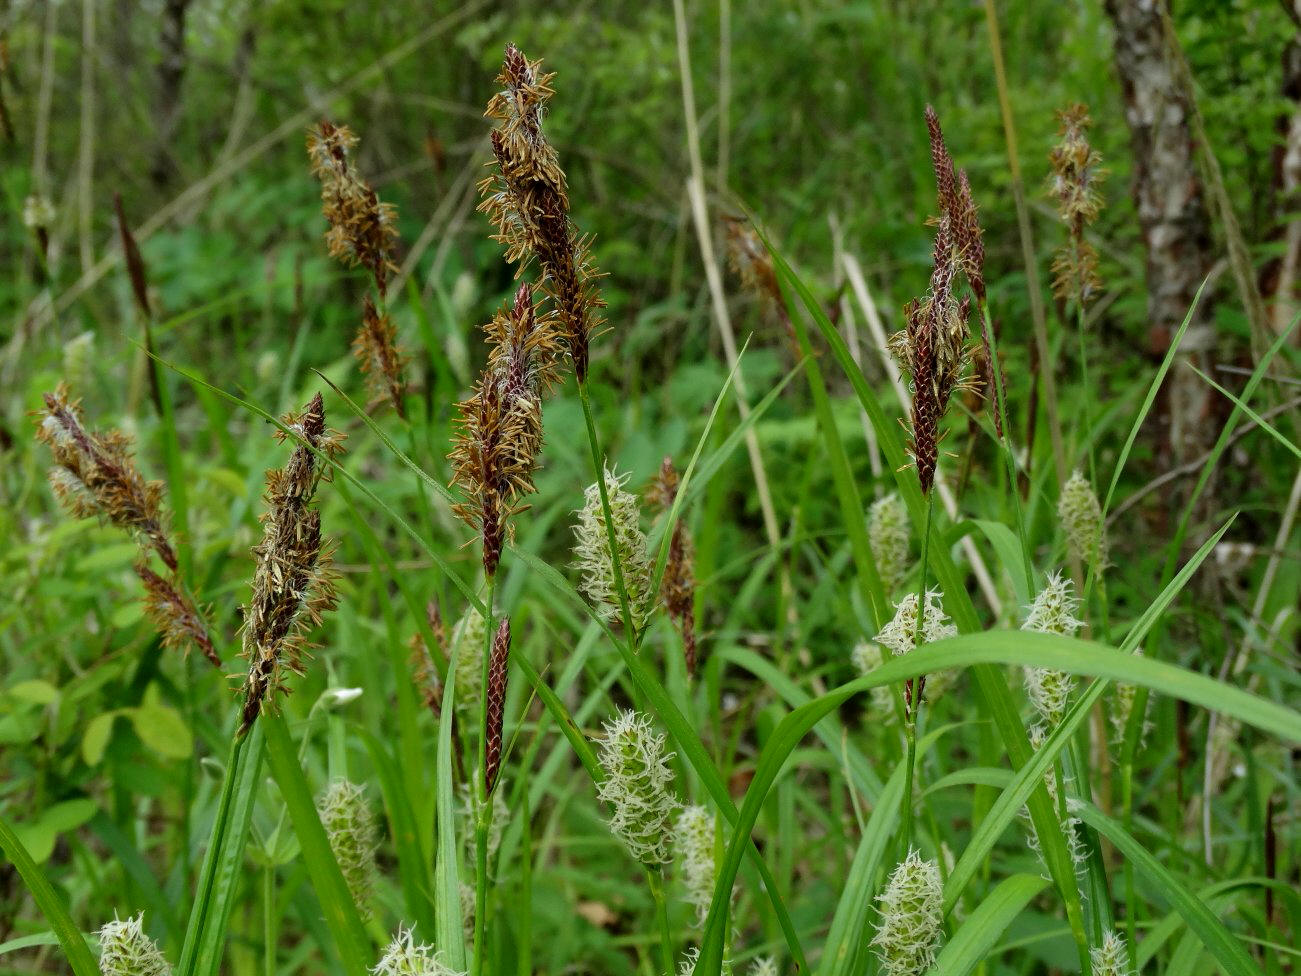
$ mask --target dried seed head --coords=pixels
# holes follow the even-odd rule
[[[934,964],[936,952],[943,941],[941,908],[943,897],[939,868],[935,861],[922,859],[917,850],[910,850],[905,860],[895,868],[883,893],[878,897],[880,920],[872,942],[885,976],[919,976]]]
[[[431,651],[418,632],[410,640],[410,663],[414,681],[427,707],[436,718],[440,716],[443,692],[443,685]],[[444,661],[449,661],[447,638],[438,604],[432,600],[427,603],[426,612],[430,631],[434,638],[436,651]]]
[[[759,297],[761,301],[773,303],[780,308],[784,302],[770,254],[748,220],[724,214],[723,222],[726,233],[726,242],[728,263],[748,290]]]
[[[696,910],[696,926],[703,926],[712,900],[716,877],[715,848],[715,819],[706,807],[698,805],[688,805],[679,814],[673,828],[673,843],[680,875],[686,890],[687,900]]]
[[[530,61],[512,44],[506,48],[502,70],[496,79],[503,88],[491,98],[485,114],[498,122],[490,137],[496,164],[492,175],[480,182],[481,211],[486,212],[498,231],[493,238],[506,246],[506,260],[520,265],[520,271],[534,258],[542,268],[542,286],[552,299],[579,382],[586,381],[590,340],[602,326],[598,310],[604,306],[593,283],[599,276],[591,266],[589,256],[590,241],[578,234],[569,218],[566,179],[555,152],[541,130],[546,103],[554,93],[549,84],[554,75],[540,73],[540,61]]]
[[[172,970],[158,946],[142,929],[143,913],[136,917],[109,922],[102,926],[98,933],[100,948],[99,968],[102,976],[171,976]]]
[[[378,311],[371,296],[366,295],[363,302],[363,323],[352,344],[353,352],[376,400],[388,399],[400,418],[405,418],[405,399],[406,387],[403,372],[407,361],[397,344],[395,327],[388,316]]]
[[[958,180],[934,110],[928,106],[926,114],[939,206],[933,254],[933,267],[928,294],[904,307],[906,328],[891,338],[890,348],[903,369],[911,376],[913,390],[909,448],[917,468],[923,493],[930,492],[938,459],[940,425],[953,392],[967,384],[964,375],[970,360],[968,341],[969,299],[959,299],[954,288],[958,273],[963,272],[979,300],[983,301],[983,245],[975,208],[965,176]]]
[[[1058,516],[1073,555],[1086,565],[1095,565],[1099,571],[1108,564],[1108,544],[1100,504],[1091,484],[1080,471],[1075,470],[1061,490],[1058,505]]]
[[[375,856],[378,845],[378,828],[362,788],[345,779],[335,779],[317,801],[317,809],[331,848],[354,902],[365,919],[371,915],[371,903],[377,870]]]
[[[484,569],[490,577],[495,572],[509,528],[509,520],[523,496],[535,491],[533,477],[542,443],[541,401],[554,379],[556,348],[552,318],[537,314],[529,284],[522,283],[509,306],[502,309],[485,329],[491,345],[488,364],[472,397],[460,404],[461,426],[451,457],[454,469],[453,480],[468,500],[454,506],[454,511],[481,535]]]
[[[129,437],[116,430],[89,432],[82,424],[79,402],[70,400],[66,387],[60,385],[55,391],[44,395],[45,411],[40,414],[36,437],[49,447],[57,467],[51,470],[50,481],[55,494],[70,514],[78,518],[98,516],[133,534],[141,544],[153,549],[170,571],[175,572],[178,564],[161,506],[164,490],[162,482],[145,480],[135,465]]]
[[[909,557],[909,531],[910,525],[906,511],[898,495],[893,493],[874,502],[869,510],[868,531],[870,545],[887,598],[897,589],[904,577]]]
[[[638,631],[642,628],[653,605],[652,570],[647,541],[640,527],[640,508],[637,497],[623,489],[627,475],[619,476],[606,467],[604,474],[605,486],[612,517],[616,549],[632,622],[623,621]],[[574,564],[582,579],[581,588],[605,619],[622,621],[622,614],[614,567],[598,485],[594,483],[586,489],[584,507],[579,511],[575,531],[577,541]]]
[[[668,850],[671,816],[679,804],[670,791],[674,776],[667,763],[673,754],[664,754],[664,736],[654,734],[649,717],[627,710],[605,726],[605,735],[598,758],[606,776],[598,789],[598,797],[612,806],[610,828],[622,841],[635,859],[646,865],[666,863],[671,859]]]
[[[187,652],[192,643],[216,667],[221,668],[221,660],[212,643],[203,616],[193,601],[183,590],[178,577],[164,578],[155,572],[142,560],[133,568],[145,587],[145,613],[162,636],[163,646]]]
[[[307,148],[314,175],[322,182],[323,213],[330,225],[325,237],[330,254],[349,266],[363,266],[369,271],[381,296],[386,290],[389,272],[398,270],[391,257],[397,237],[395,210],[391,204],[381,203],[375,191],[352,169],[348,153],[357,143],[357,137],[345,126],[336,126],[325,119],[308,133]]]
[[[432,945],[414,943],[412,929],[400,929],[377,964],[371,971],[376,976],[465,976],[464,972],[458,973],[443,962],[440,955]]]
[[[489,664],[485,733],[485,792],[491,794],[495,787],[502,757],[504,708],[508,671],[508,663],[511,641],[511,630],[508,618],[503,618],[494,637]]]
[[[1097,218],[1101,202],[1098,186],[1105,172],[1101,167],[1101,157],[1089,144],[1087,133],[1092,124],[1086,105],[1076,104],[1058,112],[1060,141],[1050,154],[1052,170],[1051,191],[1056,200],[1059,216],[1070,232],[1068,244],[1056,257],[1053,264],[1054,292],[1058,297],[1085,302],[1101,284],[1097,271],[1097,252],[1084,236],[1084,229]]]
[[[693,540],[683,520],[680,516],[674,527],[661,582],[660,593],[669,616],[679,631],[683,641],[686,669],[689,676],[694,677],[697,669],[697,644],[695,630],[695,608],[694,549]],[[665,457],[655,479],[645,493],[647,501],[665,515],[671,510],[680,485],[670,457]]]
[[[1129,964],[1129,955],[1124,940],[1113,931],[1109,930],[1104,933],[1102,944],[1090,950],[1091,968],[1094,976],[1131,976],[1132,971]]]
[[[302,674],[302,659],[307,647],[307,634],[320,622],[322,614],[337,605],[334,578],[330,568],[330,548],[320,534],[320,513],[309,507],[322,473],[315,450],[329,457],[341,451],[342,436],[326,427],[323,402],[319,392],[301,413],[285,416],[283,423],[303,441],[293,451],[285,468],[268,471],[263,540],[252,550],[256,561],[251,598],[244,615],[242,656],[250,663],[245,682],[241,734],[250,727],[265,703],[273,702],[275,692],[287,693],[286,672]],[[286,434],[277,428],[276,439],[284,442]]]
[[[129,439],[118,431],[90,432],[83,427],[78,403],[69,400],[64,386],[45,396],[46,409],[37,428],[37,439],[49,445],[56,464],[48,473],[52,489],[66,510],[76,518],[101,517],[131,533],[143,552],[135,569],[145,588],[145,612],[161,634],[165,646],[187,651],[193,643],[215,667],[221,665],[199,606],[187,592],[179,576],[176,557],[162,509],[163,487],[159,481],[146,481],[135,466]],[[156,552],[169,571],[165,578],[148,566],[148,551]]]

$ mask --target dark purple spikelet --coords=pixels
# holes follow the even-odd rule
[[[486,707],[485,732],[485,793],[491,795],[499,775],[503,743],[503,717],[508,674],[508,665],[511,640],[511,630],[508,618],[502,618],[494,637],[490,655]]]

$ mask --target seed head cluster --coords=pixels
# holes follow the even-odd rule
[[[99,968],[102,976],[171,976],[172,968],[163,955],[157,944],[143,931],[143,913],[135,917],[108,922],[102,926],[98,933],[100,948]]]
[[[317,800],[317,809],[331,848],[354,902],[364,917],[369,918],[377,870],[375,858],[379,838],[377,824],[361,787],[345,779],[335,779]]]
[[[912,380],[913,398],[910,419],[910,449],[924,493],[930,492],[938,459],[940,425],[953,392],[964,384],[964,374],[971,359],[968,344],[969,298],[958,299],[956,285],[960,273],[965,277],[979,302],[984,300],[983,262],[985,253],[977,215],[965,174],[956,174],[934,110],[928,106],[926,116],[939,201],[933,256],[933,269],[928,293],[905,306],[906,327],[890,340],[891,351]]]
[[[528,282],[522,282],[509,306],[502,309],[486,329],[491,348],[488,363],[471,397],[460,404],[460,430],[450,458],[454,469],[453,480],[465,498],[453,510],[481,536],[484,572],[494,574],[509,530],[509,517],[516,511],[521,499],[534,491],[533,476],[542,442],[542,399],[555,377],[556,345],[552,317],[538,314]]]
[[[604,305],[594,284],[598,275],[589,262],[590,240],[577,232],[570,219],[566,180],[556,153],[543,132],[542,124],[547,102],[555,92],[549,84],[554,75],[540,72],[541,61],[531,61],[513,44],[506,47],[501,73],[496,78],[502,89],[490,100],[485,114],[497,123],[490,137],[495,161],[493,173],[480,183],[481,209],[498,229],[494,239],[506,246],[506,259],[522,268],[535,259],[542,272],[540,284],[551,300],[579,382],[586,382],[590,341],[603,325],[599,311]]]
[[[895,615],[875,637],[877,644],[889,649],[894,656],[901,656],[914,650],[919,646],[956,636],[958,632],[940,605],[941,595],[938,590],[928,590],[925,595],[924,605],[920,607],[917,593],[910,593],[897,603]],[[906,680],[904,698],[907,709],[911,713],[915,701],[921,699],[927,680],[924,676],[915,683],[913,679]],[[865,658],[856,662],[862,671],[869,661]]]
[[[1092,124],[1087,107],[1081,104],[1074,104],[1058,112],[1060,142],[1050,153],[1052,194],[1056,201],[1059,217],[1068,229],[1068,244],[1057,254],[1052,267],[1054,292],[1058,297],[1085,303],[1101,284],[1097,271],[1098,255],[1091,243],[1084,236],[1085,228],[1097,219],[1101,203],[1098,187],[1105,172],[1101,167],[1101,157],[1088,141],[1088,130]]]
[[[1132,971],[1129,962],[1129,955],[1124,940],[1112,930],[1107,930],[1104,934],[1102,944],[1090,950],[1091,969],[1095,976],[1131,976]]]
[[[703,927],[713,895],[716,877],[715,848],[715,819],[708,809],[700,805],[688,805],[679,814],[673,827],[673,843],[679,870],[686,891],[687,901],[696,909],[696,924]]]
[[[502,757],[504,707],[508,673],[508,665],[511,643],[511,631],[509,619],[503,618],[494,637],[490,655],[486,710],[485,741],[485,792],[491,794],[495,787]]]
[[[145,610],[167,647],[183,650],[196,646],[214,666],[222,666],[201,611],[180,578],[177,559],[163,507],[164,487],[161,481],[146,480],[136,466],[129,437],[117,430],[91,431],[84,426],[79,402],[70,399],[68,389],[62,385],[44,396],[45,409],[39,416],[36,438],[48,446],[55,463],[49,472],[49,480],[57,500],[75,518],[99,517],[128,532],[140,547],[140,557],[134,568],[145,589]],[[150,554],[158,556],[168,572],[164,577],[149,566]]]
[[[605,734],[598,757],[606,776],[598,790],[599,798],[611,805],[610,828],[623,842],[631,855],[641,863],[650,865],[670,862],[669,841],[672,837],[671,818],[679,803],[671,792],[673,774],[667,764],[672,755],[664,752],[665,737],[655,733],[647,716],[625,709],[613,722],[605,724]]]
[[[869,510],[868,525],[869,544],[887,597],[894,593],[902,581],[908,564],[909,550],[909,520],[905,509],[897,494],[891,493],[874,502]]]
[[[886,976],[919,976],[934,964],[936,952],[942,941],[942,885],[938,865],[934,860],[923,859],[916,850],[910,850],[906,858],[894,870],[883,893],[878,897],[880,918],[872,943]]]
[[[641,629],[653,605],[652,570],[647,540],[640,527],[640,508],[637,497],[623,488],[628,475],[617,475],[607,468],[603,474],[612,518],[616,551],[632,621],[623,621],[637,630]],[[622,609],[615,576],[615,568],[598,485],[594,483],[586,489],[584,507],[579,511],[576,529],[575,566],[581,577],[581,588],[605,619],[622,621]]]
[[[682,637],[687,675],[694,677],[697,669],[697,645],[695,629],[695,613],[694,544],[684,520],[680,517],[674,527],[659,591],[667,613]],[[646,494],[647,501],[664,515],[670,511],[677,496],[680,482],[670,457],[665,457],[657,474]]]
[[[1058,573],[1049,576],[1045,586],[1036,597],[1029,610],[1021,629],[1027,631],[1068,636],[1074,636],[1084,623],[1075,616],[1079,603],[1072,595],[1073,583]],[[1074,678],[1068,673],[1042,668],[1025,668],[1025,679],[1028,696],[1040,719],[1050,728],[1058,723],[1063,715],[1074,685]]]
[[[389,399],[400,417],[405,417],[405,358],[397,343],[395,326],[382,309],[390,273],[397,270],[392,257],[397,238],[396,213],[392,205],[380,201],[375,191],[356,171],[349,158],[358,138],[346,127],[323,120],[308,134],[307,146],[313,172],[322,184],[323,213],[330,225],[325,237],[330,254],[349,267],[363,266],[371,275],[379,305],[369,294],[364,298],[362,323],[353,343],[353,352],[376,400]]]
[[[1075,470],[1060,491],[1058,506],[1058,516],[1072,554],[1086,565],[1096,565],[1099,571],[1108,564],[1108,544],[1100,503],[1090,482],[1080,471]]]
[[[286,672],[302,674],[302,658],[307,648],[307,635],[336,604],[334,580],[330,567],[330,548],[321,536],[320,512],[309,507],[323,472],[315,450],[330,458],[341,451],[342,436],[326,427],[323,400],[318,392],[301,414],[288,414],[282,422],[301,440],[284,468],[268,471],[263,540],[253,550],[256,563],[251,598],[244,614],[242,655],[250,662],[245,683],[241,733],[249,729],[264,705],[274,701],[275,692],[287,693]],[[283,442],[287,435],[277,428],[276,439]]]
[[[432,945],[416,943],[411,929],[400,929],[377,964],[371,971],[376,976],[465,976],[464,972],[458,973],[443,962],[440,955]]]

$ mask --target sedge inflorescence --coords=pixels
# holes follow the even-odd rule
[[[105,923],[98,932],[100,951],[99,967],[102,976],[171,976],[172,968],[163,955],[157,944],[143,930],[143,913],[137,916]]]
[[[911,376],[913,397],[909,421],[910,449],[924,494],[930,492],[938,459],[938,447],[942,436],[940,425],[954,391],[965,384],[964,376],[971,359],[968,343],[970,299],[957,297],[958,276],[963,275],[980,302],[984,296],[983,262],[984,250],[976,209],[965,173],[956,173],[934,110],[927,106],[926,117],[939,203],[933,252],[933,268],[927,295],[910,302],[904,309],[906,327],[890,339],[890,348],[901,367]]]
[[[910,523],[905,509],[898,495],[893,493],[876,500],[869,509],[868,522],[868,533],[869,541],[886,596],[892,595],[902,582],[908,564]]]
[[[376,976],[465,976],[444,963],[441,956],[432,945],[417,943],[411,929],[400,929],[377,964],[371,971]]]
[[[307,648],[307,635],[336,604],[334,577],[330,567],[331,548],[321,535],[320,512],[309,506],[324,472],[316,452],[331,458],[342,450],[342,435],[326,427],[323,400],[318,392],[301,413],[287,415],[282,422],[300,440],[285,467],[267,472],[267,508],[262,517],[264,538],[253,550],[256,562],[251,598],[244,614],[242,655],[250,662],[244,688],[241,732],[248,731],[263,706],[273,702],[275,692],[287,693],[286,673],[302,674],[302,659]],[[277,428],[276,439],[283,442],[289,435]]]
[[[1060,491],[1058,505],[1058,516],[1071,553],[1085,565],[1095,565],[1099,571],[1107,566],[1108,559],[1108,543],[1100,504],[1092,485],[1080,471],[1075,470]]]
[[[594,483],[586,489],[584,506],[579,511],[575,528],[574,564],[581,577],[581,588],[603,618],[623,622],[636,630],[641,630],[654,603],[652,584],[652,565],[648,552],[648,542],[640,527],[640,507],[637,497],[624,489],[628,475],[618,475],[606,467],[604,477],[613,528],[615,550],[612,552],[600,495],[600,486]],[[617,558],[631,621],[624,621],[615,568]]]
[[[579,383],[586,382],[590,340],[602,327],[599,311],[604,305],[594,284],[599,276],[590,263],[590,239],[579,234],[570,220],[566,179],[556,152],[544,134],[542,124],[547,102],[555,92],[549,85],[554,75],[540,72],[541,61],[530,61],[513,43],[506,48],[501,72],[496,79],[502,89],[490,100],[485,114],[497,123],[490,136],[495,163],[494,172],[479,183],[480,209],[487,214],[497,230],[494,239],[506,246],[506,260],[523,268],[534,259],[541,268],[540,285],[551,299]]]
[[[529,283],[520,284],[512,300],[485,328],[491,347],[488,363],[472,395],[460,405],[460,429],[450,458],[454,469],[453,480],[465,498],[454,506],[455,513],[480,535],[485,573],[494,575],[509,531],[509,520],[524,496],[534,491],[533,476],[542,442],[542,398],[555,378],[556,346],[552,318],[538,313]]]
[[[1093,947],[1090,951],[1091,970],[1094,976],[1131,976],[1128,951],[1124,940],[1114,930],[1107,930],[1100,945]]]
[[[670,862],[669,841],[672,837],[671,818],[679,803],[671,792],[673,774],[667,763],[673,755],[664,753],[665,737],[653,731],[649,717],[626,709],[605,726],[605,734],[598,757],[606,776],[598,790],[599,798],[611,805],[610,828],[636,860],[648,866]]]
[[[956,636],[958,632],[940,605],[941,593],[937,590],[927,590],[923,604],[916,593],[910,593],[897,603],[895,615],[874,638],[876,644],[888,649],[894,657],[904,655],[920,646]],[[924,675],[918,682],[910,679],[905,682],[905,705],[911,714],[915,701],[921,699],[927,679]],[[863,674],[880,666],[881,656],[868,650],[860,651],[856,647],[853,660]]]
[[[163,507],[164,487],[161,481],[145,479],[134,462],[130,439],[118,430],[90,431],[84,425],[79,401],[72,400],[66,387],[61,384],[54,392],[44,394],[45,409],[39,416],[36,437],[49,447],[55,464],[48,473],[53,493],[68,513],[76,518],[99,517],[128,532],[139,546],[140,556],[133,567],[145,590],[145,610],[167,647],[183,650],[196,646],[214,666],[221,666],[201,609],[185,587]],[[150,558],[156,555],[166,569],[166,576],[150,568]]]
[[[885,976],[918,976],[932,966],[943,937],[942,926],[943,891],[938,864],[933,860],[923,859],[916,850],[910,850],[907,856],[893,871],[884,891],[878,898],[880,919],[872,942]]]
[[[673,842],[679,870],[686,892],[688,902],[696,910],[696,925],[703,926],[712,899],[716,876],[715,849],[715,818],[706,807],[693,804],[685,807],[678,815],[673,828]]]
[[[1059,217],[1068,229],[1068,243],[1056,256],[1052,266],[1054,294],[1063,299],[1073,299],[1084,304],[1101,284],[1097,269],[1099,255],[1084,235],[1085,228],[1096,220],[1101,204],[1098,187],[1105,172],[1101,167],[1101,155],[1089,144],[1088,131],[1092,124],[1086,105],[1074,104],[1058,112],[1060,142],[1050,152],[1052,194],[1056,201]]]
[[[1054,572],[1049,576],[1043,589],[1039,592],[1029,610],[1021,629],[1027,631],[1074,637],[1084,623],[1075,616],[1079,603],[1073,596],[1073,582]],[[1070,674],[1050,669],[1027,667],[1024,672],[1027,694],[1040,720],[1050,727],[1058,723],[1064,712],[1075,682]]]
[[[376,876],[376,852],[379,840],[378,827],[362,788],[343,778],[332,781],[317,801],[317,810],[333,853],[353,900],[363,917],[369,917]]]
[[[697,670],[697,644],[695,628],[695,612],[694,545],[690,532],[680,516],[674,526],[660,587],[660,594],[667,614],[680,633],[683,643],[685,664],[688,675],[694,677]],[[647,501],[664,516],[670,511],[677,497],[680,481],[670,457],[665,457],[655,478],[646,493]]]

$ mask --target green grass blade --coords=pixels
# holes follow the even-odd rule
[[[898,819],[905,772],[903,765],[898,764],[875,802],[846,879],[825,943],[818,970],[818,976],[847,976],[863,971],[857,963],[859,946],[863,935],[863,921],[868,915],[872,900],[874,882],[893,834]],[[947,732],[956,727],[951,725],[932,731],[917,743],[918,760]]]
[[[364,729],[358,729],[359,733],[379,782],[398,860],[398,874],[406,905],[407,923],[416,926],[421,933],[434,931],[432,880],[428,875],[429,860],[421,849],[420,838],[407,789],[403,784],[395,761],[377,738]]]
[[[1199,303],[1207,282],[1203,280],[1179,328],[1169,344],[1168,350],[1153,379],[1143,402],[1136,416],[1117,460],[1109,487],[1102,505],[1104,515],[1109,509],[1114,493],[1134,444],[1152,406],[1160,388],[1178,352],[1183,338],[1192,320],[1193,314]]]
[[[456,667],[449,667],[442,702],[436,756],[436,777],[437,855],[435,865],[435,898],[436,944],[449,966],[460,973],[466,971],[466,956],[461,899],[455,816],[455,788],[452,766],[452,751],[455,746],[452,727],[455,709]]]
[[[1071,812],[1105,837],[1155,885],[1184,918],[1189,927],[1231,976],[1258,976],[1260,971],[1237,938],[1233,936],[1219,919],[1193,891],[1186,881],[1176,876],[1155,859],[1146,847],[1127,832],[1121,824],[1104,814],[1091,804],[1083,801],[1071,801]]]
[[[18,872],[36,904],[49,923],[75,976],[99,976],[98,965],[81,931],[73,922],[58,895],[5,819],[0,816],[0,847]]]
[[[1240,410],[1285,448],[1297,457],[1301,459],[1301,449],[1256,412],[1245,402],[1196,367],[1189,365],[1191,369],[1207,383],[1235,404],[1236,408]]]
[[[258,721],[265,733],[268,760],[272,774],[277,782],[323,914],[346,972],[351,976],[367,976],[372,962],[372,945],[332,850],[318,814],[313,797],[299,762],[296,750],[283,716],[264,710]]]
[[[988,959],[990,952],[1010,923],[1047,884],[1047,880],[1039,876],[1020,874],[1005,879],[991,892],[982,898],[980,905],[963,923],[953,937],[944,947],[930,972],[931,976],[965,976]]]

